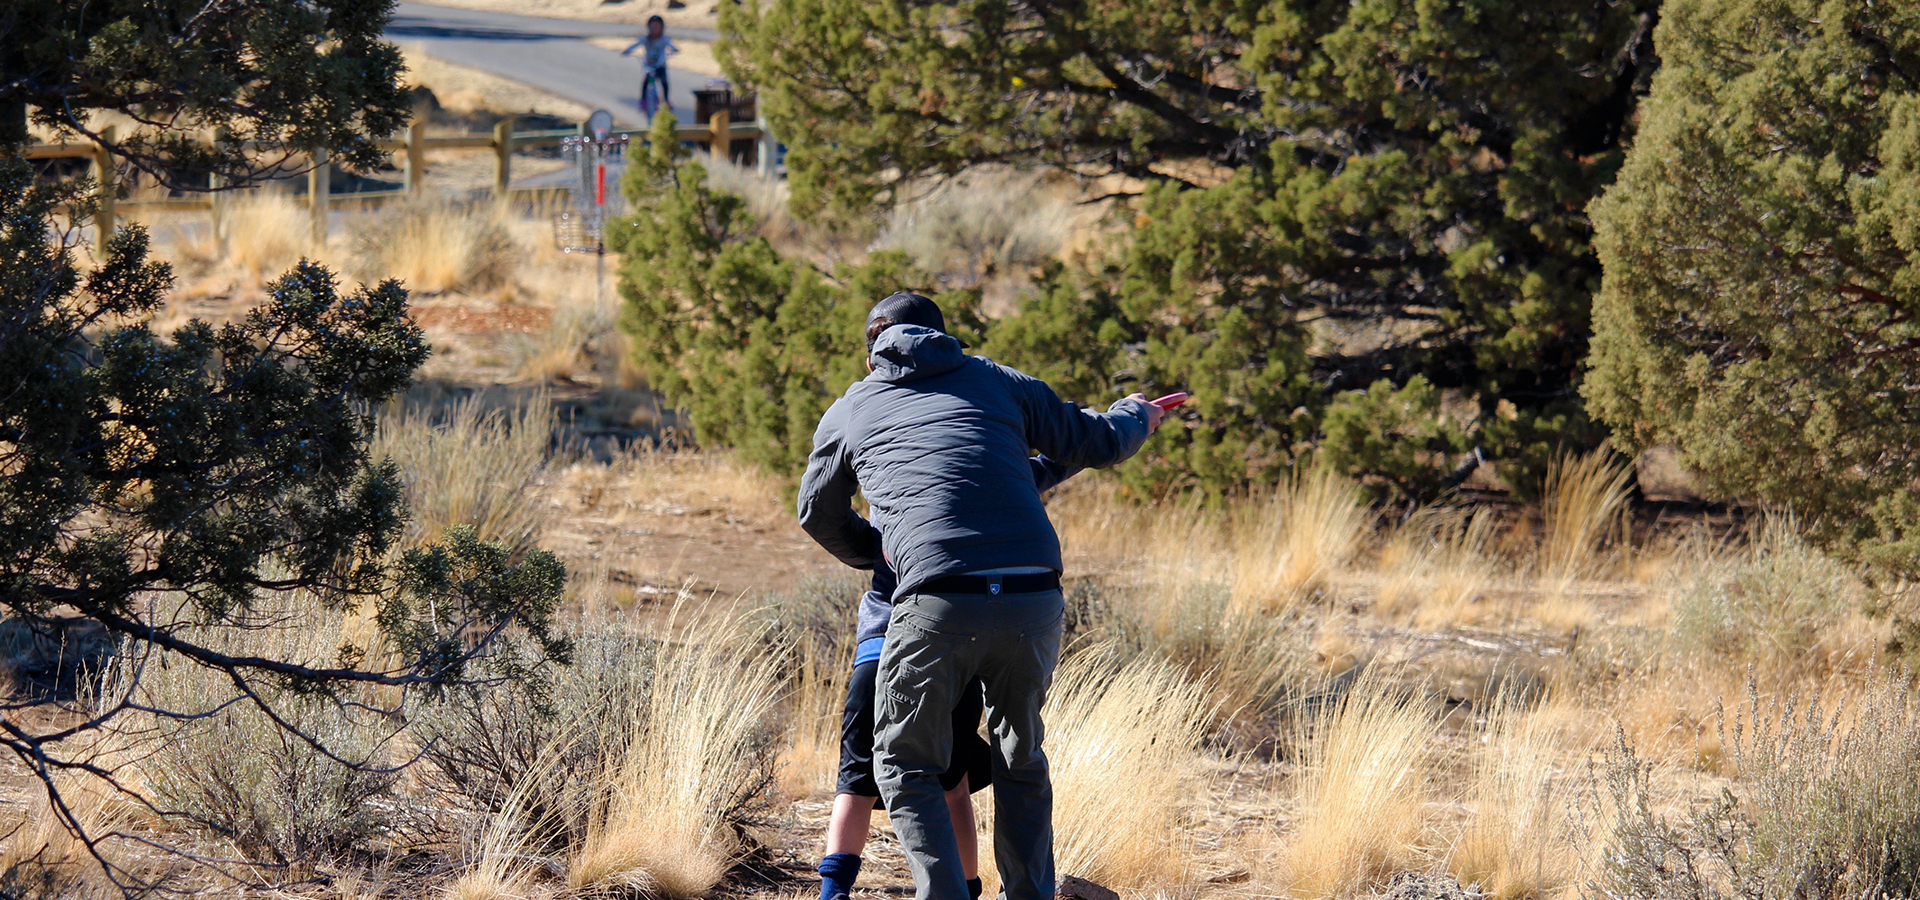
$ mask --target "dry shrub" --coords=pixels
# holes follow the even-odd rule
[[[499,683],[456,688],[414,710],[408,726],[423,755],[422,781],[450,806],[486,818],[489,830],[511,832],[529,852],[558,853],[583,841],[598,797],[598,780],[618,766],[632,737],[625,731],[635,710],[645,709],[653,685],[658,643],[642,635],[624,615],[605,615],[576,619],[565,635],[574,645],[571,665],[531,665],[529,655],[514,648],[486,661],[496,673],[506,675]],[[481,841],[502,840],[490,832]]]
[[[546,329],[537,335],[519,336],[512,344],[518,359],[515,368],[521,377],[543,380],[571,381],[579,374],[592,372],[601,366],[603,360],[612,360],[618,353],[618,297],[611,289],[597,301],[592,292],[575,288],[566,291],[554,305]]]
[[[415,542],[434,540],[455,524],[474,525],[481,540],[503,542],[515,548],[532,546],[553,513],[535,488],[545,469],[553,427],[553,408],[544,396],[534,396],[514,410],[489,409],[481,395],[471,395],[441,408],[413,406],[387,412],[379,422],[369,451],[374,458],[389,457],[399,465],[408,490],[409,536]]]
[[[1439,727],[1431,705],[1372,668],[1363,673],[1329,714],[1311,725],[1297,751],[1302,767],[1295,783],[1298,826],[1288,835],[1282,852],[1283,884],[1293,895],[1308,897],[1349,897],[1378,884],[1391,874],[1414,865],[1417,842],[1426,829],[1427,753]]]
[[[1076,654],[1061,667],[1043,716],[1048,724],[1047,747],[1055,794],[1055,854],[1058,871],[1112,887],[1176,890],[1195,881],[1191,848],[1195,810],[1181,799],[1198,797],[1197,752],[1214,708],[1204,684],[1189,678],[1175,665],[1143,658],[1123,664],[1124,654],[1098,647]]]
[[[472,291],[489,289],[505,281],[521,255],[504,220],[506,211],[495,203],[459,203],[437,199],[423,199],[388,205],[371,214],[353,230],[357,264],[363,278],[370,280],[399,279],[410,291],[434,293],[453,290]]]
[[[1540,575],[1563,588],[1567,583],[1594,574],[1600,549],[1623,534],[1633,472],[1631,461],[1603,448],[1582,456],[1558,455],[1549,464],[1542,495],[1543,539],[1539,554]]]
[[[1378,614],[1426,630],[1448,628],[1469,620],[1471,607],[1491,584],[1496,562],[1488,551],[1495,515],[1485,510],[1477,512],[1451,507],[1427,507],[1415,513],[1396,532],[1382,553],[1379,601],[1374,608]]]
[[[776,175],[763,175],[754,169],[727,164],[717,165],[706,163],[708,188],[742,198],[761,235],[773,241],[789,240],[802,236],[802,225],[791,216],[788,206],[790,193],[787,181]]]
[[[1448,859],[1448,868],[1460,881],[1497,900],[1549,897],[1566,885],[1578,863],[1566,827],[1572,793],[1567,785],[1573,774],[1559,753],[1565,706],[1549,699],[1540,710],[1527,710],[1515,695],[1507,692],[1496,701],[1472,761],[1472,779],[1464,801],[1473,812]]]
[[[394,823],[385,804],[395,783],[392,741],[396,729],[379,713],[364,706],[373,697],[347,688],[338,697],[256,685],[254,690],[295,733],[279,726],[252,702],[239,695],[226,674],[158,650],[150,657],[127,660],[115,668],[101,694],[110,701],[126,697],[141,706],[114,719],[118,755],[132,760],[149,799],[176,826],[204,838],[233,845],[250,858],[269,862],[312,861],[356,848],[366,840],[387,833]],[[311,598],[290,597],[244,615],[244,626],[186,626],[183,637],[217,651],[240,657],[256,656],[323,668],[334,665],[343,643],[343,620],[339,615],[316,616]]]
[[[1351,559],[1373,518],[1355,485],[1329,470],[1320,469],[1286,480],[1269,496],[1237,510],[1233,531],[1233,574],[1232,607],[1235,614],[1272,613],[1288,609],[1313,592],[1330,587],[1332,577]]]
[[[1620,815],[1607,844],[1605,870],[1593,893],[1608,900],[1651,898],[1794,900],[1866,900],[1883,897],[1913,897],[1920,891],[1920,754],[1920,704],[1905,677],[1881,677],[1858,695],[1831,703],[1763,700],[1750,684],[1748,700],[1725,740],[1732,753],[1735,786],[1692,811],[1689,821],[1676,822],[1658,811],[1648,772],[1623,737],[1608,758],[1604,782],[1598,788]]]
[[[653,682],[644,702],[629,710],[615,712],[617,726],[630,737],[623,756],[602,775],[603,788],[583,841],[570,860],[568,884],[580,890],[631,889],[662,897],[685,898],[703,895],[717,884],[742,850],[734,825],[761,800],[772,779],[768,761],[784,654],[765,652],[756,633],[738,627],[717,629],[710,623],[700,629],[711,638],[701,643],[684,636],[659,648]]]
[[[1735,667],[1752,664],[1774,681],[1829,673],[1866,664],[1881,648],[1881,629],[1867,622],[1861,610],[1867,596],[1866,587],[1850,569],[1804,542],[1789,518],[1770,518],[1762,527],[1758,537],[1743,555],[1724,555],[1706,562],[1683,585],[1673,603],[1672,637],[1681,651]]]
[[[903,251],[926,272],[954,277],[964,284],[976,284],[993,275],[1037,265],[1060,250],[1077,227],[1080,213],[1073,199],[1059,192],[1046,190],[1044,174],[1002,167],[984,167],[932,185],[924,192],[895,206],[872,248]]]

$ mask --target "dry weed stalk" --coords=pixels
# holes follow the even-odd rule
[[[1371,668],[1364,672],[1330,715],[1313,724],[1298,748],[1303,767],[1295,785],[1299,824],[1287,838],[1282,854],[1284,874],[1281,884],[1292,895],[1304,897],[1348,897],[1415,863],[1416,843],[1426,830],[1427,752],[1439,726],[1429,702],[1390,681],[1392,676]]]
[[[1351,559],[1373,518],[1352,483],[1330,470],[1320,469],[1287,480],[1263,502],[1251,503],[1239,510],[1234,523],[1232,610],[1237,614],[1276,613],[1291,608],[1312,592],[1329,586],[1331,578]]]
[[[1169,663],[1140,658],[1123,665],[1113,647],[1095,647],[1078,653],[1061,668],[1046,710],[1047,746],[1055,790],[1056,854],[1058,871],[1114,887],[1178,889],[1194,881],[1190,831],[1182,826],[1194,812],[1182,799],[1196,796],[1197,751],[1215,711],[1205,686]]]
[[[624,757],[605,774],[605,794],[569,867],[568,884],[576,890],[622,888],[670,898],[702,896],[720,880],[741,850],[732,823],[759,799],[772,777],[763,761],[786,655],[758,647],[760,633],[740,626],[708,622],[699,627],[712,638],[700,643],[683,634],[660,649],[654,679],[642,708],[630,713],[630,742]]]

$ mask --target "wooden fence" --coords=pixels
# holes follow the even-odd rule
[[[491,150],[496,158],[492,194],[503,199],[516,191],[554,190],[550,187],[518,188],[511,186],[512,155],[516,149],[559,145],[565,138],[588,133],[585,122],[573,129],[515,132],[511,117],[497,124],[492,133],[427,138],[422,122],[410,125],[400,139],[377,142],[381,150],[404,153],[403,180],[400,189],[335,193],[331,189],[331,173],[324,150],[312,156],[307,174],[309,203],[316,238],[324,239],[330,207],[344,203],[382,202],[420,192],[424,179],[424,154],[431,150]],[[131,207],[154,207],[168,209],[209,209],[218,217],[220,192],[215,189],[200,197],[120,200],[115,161],[104,146],[87,141],[33,144],[22,155],[37,159],[74,158],[88,159],[98,183],[99,211],[95,221],[101,235],[111,233],[118,210]],[[770,137],[759,122],[734,123],[725,109],[715,113],[706,125],[678,127],[678,140],[708,145],[714,162],[730,162],[733,143],[743,141],[758,142],[756,157],[762,171],[770,171],[775,151]],[[623,128],[611,132],[644,142],[647,128]],[[102,134],[108,142],[114,138],[111,126]]]

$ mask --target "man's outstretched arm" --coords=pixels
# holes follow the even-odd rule
[[[1136,394],[1117,401],[1104,413],[1079,408],[1060,399],[1047,384],[1016,370],[1002,367],[1018,390],[1026,413],[1029,443],[1054,462],[1067,467],[1102,468],[1122,461],[1135,454],[1159,421],[1163,412]]]
[[[852,509],[852,498],[858,486],[844,438],[844,405],[837,401],[823,417],[814,437],[814,446],[799,490],[798,513],[801,526],[817,543],[844,563],[857,569],[872,569],[882,558],[879,531]]]

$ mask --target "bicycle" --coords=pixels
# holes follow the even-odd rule
[[[649,69],[644,76],[640,91],[639,105],[650,123],[654,115],[663,105],[671,109],[670,101],[665,100],[666,79],[664,73],[656,69]]]

